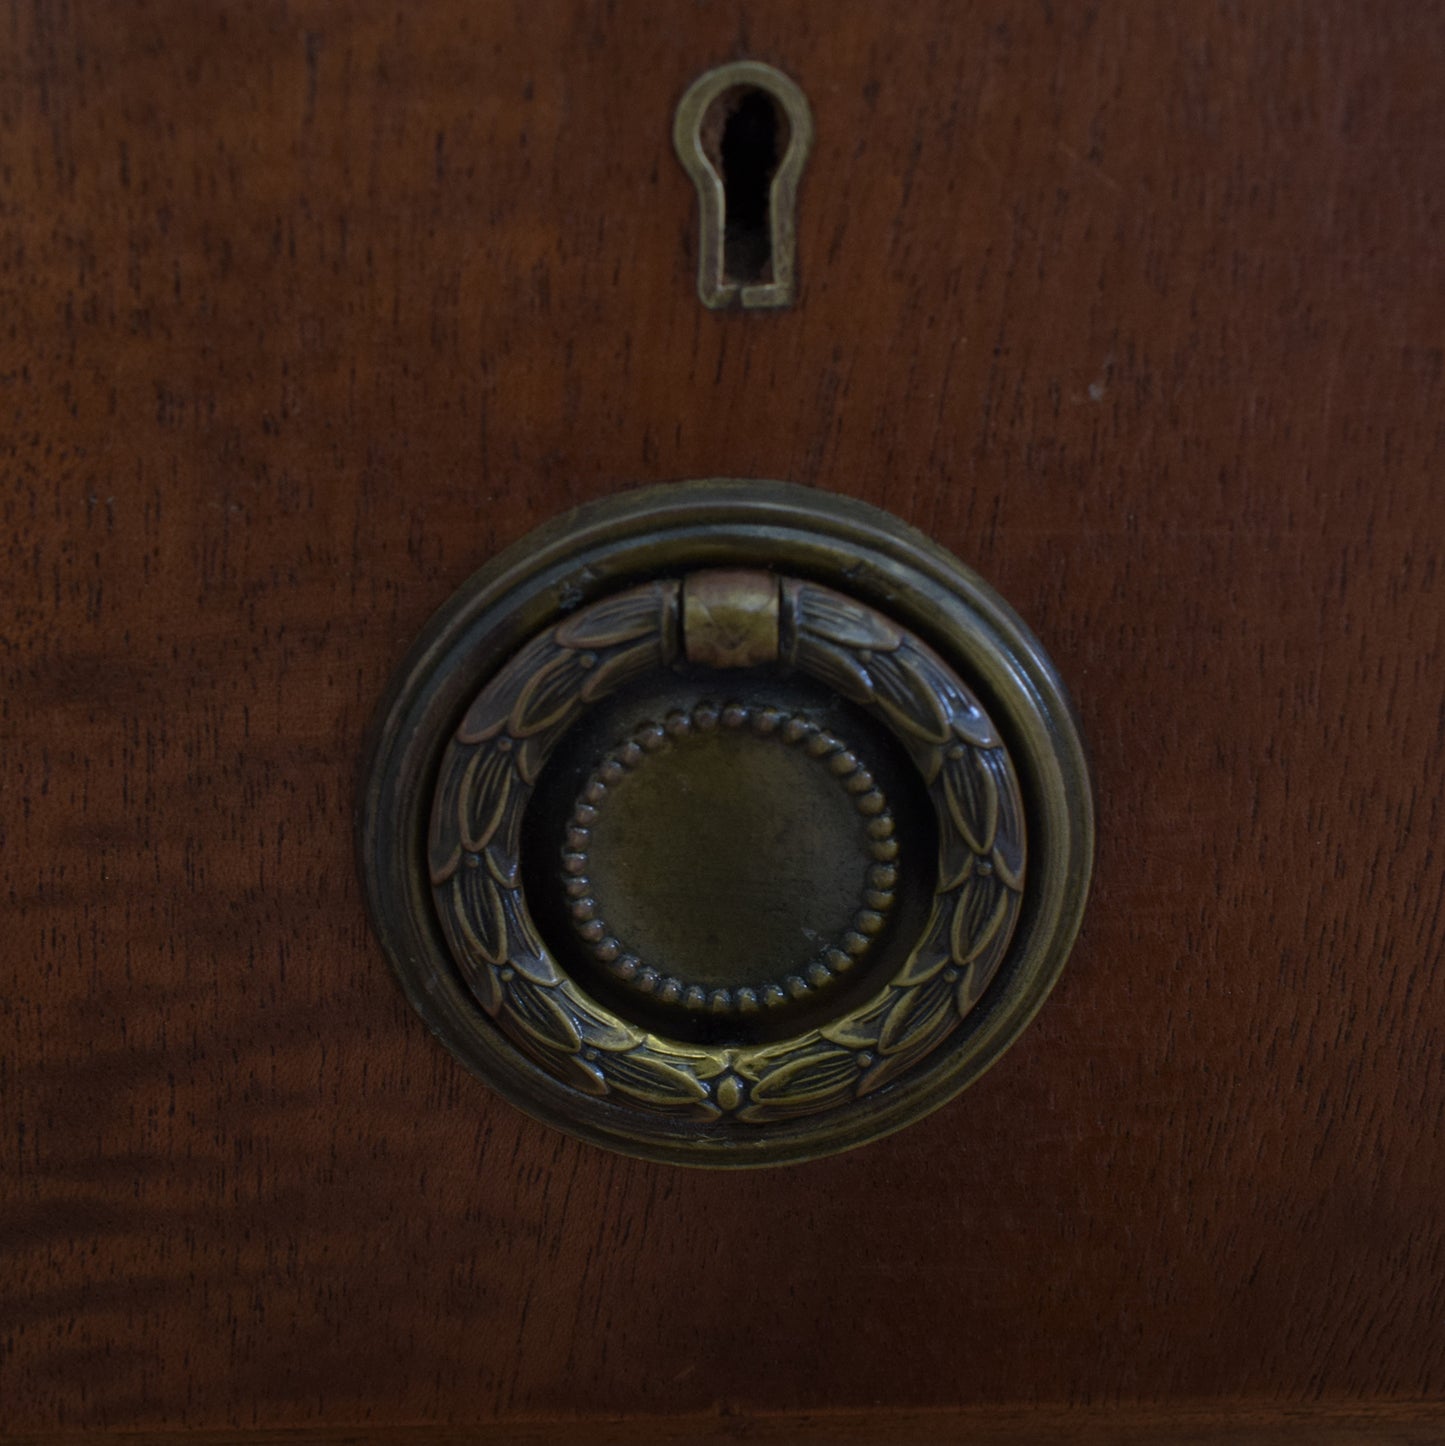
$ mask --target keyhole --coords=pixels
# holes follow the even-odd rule
[[[714,309],[740,304],[744,309],[785,306],[794,300],[795,203],[798,182],[811,141],[812,123],[808,103],[797,86],[782,73],[762,63],[743,61],[707,73],[691,86],[679,104],[674,123],[674,143],[679,157],[695,183],[699,205],[698,293],[704,304]]]
[[[762,90],[740,91],[723,125],[719,150],[719,165],[724,187],[724,281],[731,284],[746,285],[773,281],[772,246],[770,231],[770,189],[783,147],[779,145],[780,117],[776,103]],[[718,104],[723,107],[731,97],[726,96]]]

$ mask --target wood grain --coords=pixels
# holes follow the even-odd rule
[[[1441,991],[1445,284],[1441,266],[1445,12],[1430,3],[876,5],[872,0],[213,4],[11,2],[0,15],[0,830],[5,915],[0,1054],[0,1431],[365,1428],[844,1411],[872,1421],[915,1411],[1242,1401],[1371,1407],[1445,1398],[1445,998]],[[1100,821],[1095,897],[1074,962],[1026,1038],[968,1095],[891,1141],[811,1166],[728,1179],[617,1159],[534,1126],[460,1071],[406,1008],[368,931],[349,850],[361,737],[389,673],[432,610],[497,548],[568,505],[647,481],[725,474],[785,477],[875,501],[922,527],[990,577],[1041,636],[1075,693],[1096,763]],[[782,315],[707,314],[694,294],[694,194],[669,150],[671,107],[702,68],[741,55],[777,63],[805,88],[818,128],[799,203],[800,304]]]
[[[461,1427],[330,1427],[193,1432],[181,1438],[211,1446],[387,1446],[399,1440],[411,1446],[544,1446],[583,1439],[601,1446],[627,1446],[640,1440],[664,1446],[724,1446],[738,1441],[773,1446],[826,1442],[830,1446],[875,1446],[880,1439],[902,1446],[1049,1446],[1065,1441],[1077,1446],[1222,1446],[1295,1446],[1305,1440],[1313,1446],[1439,1446],[1443,1411],[1435,1405],[1374,1402],[1368,1407],[1314,1405],[1291,1408],[1242,1403],[1223,1408],[1192,1403],[1161,1407],[988,1407],[965,1410],[891,1411],[883,1422],[877,1412],[829,1412],[747,1416],[714,1412],[665,1417],[518,1419]],[[92,1433],[46,1433],[6,1439],[8,1446],[86,1446],[104,1438]],[[162,1430],[124,1435],[126,1446],[175,1446],[176,1432]]]

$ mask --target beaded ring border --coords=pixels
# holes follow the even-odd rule
[[[674,710],[661,724],[647,723],[599,764],[582,789],[568,824],[561,862],[573,928],[614,978],[642,994],[695,1011],[723,1015],[746,1015],[781,1006],[827,987],[862,961],[883,928],[895,901],[899,847],[894,820],[885,796],[860,758],[841,740],[808,719],[775,708],[701,702],[689,710]],[[591,833],[609,789],[649,757],[691,733],[709,734],[719,727],[737,731],[748,728],[758,737],[773,737],[823,763],[853,801],[855,810],[863,818],[873,861],[865,878],[864,906],[857,911],[842,939],[823,948],[804,972],[752,985],[707,988],[663,971],[641,959],[610,932],[588,875]]]

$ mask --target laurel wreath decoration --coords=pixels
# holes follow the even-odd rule
[[[783,660],[885,721],[919,770],[938,818],[939,856],[934,907],[917,943],[893,978],[861,1006],[822,1027],[770,1045],[691,1045],[633,1026],[594,1000],[559,968],[531,919],[520,881],[520,832],[529,797],[551,751],[588,707],[634,680],[671,666],[680,655],[679,582],[655,582],[594,603],[539,635],[502,669],[469,707],[442,760],[433,806],[428,854],[435,905],[457,966],[479,1005],[518,1048],[560,1081],[594,1095],[620,1097],[653,1112],[758,1125],[827,1111],[886,1086],[935,1050],[975,1007],[1004,957],[1019,915],[1026,867],[1023,807],[1013,765],[991,721],[967,687],[923,641],[867,606],[813,582],[783,581]]]

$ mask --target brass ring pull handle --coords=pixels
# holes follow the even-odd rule
[[[616,1149],[693,1164],[758,1164],[798,1159],[859,1144],[923,1114],[975,1078],[1022,1030],[1060,970],[1081,915],[1093,840],[1088,781],[1068,703],[1035,641],[975,576],[892,518],[843,500],[778,484],[703,483],[612,499],[544,531],[484,570],[436,619],[383,705],[362,813],[361,859],[377,927],[407,994],[448,1046],[507,1096],[544,1120]]]

